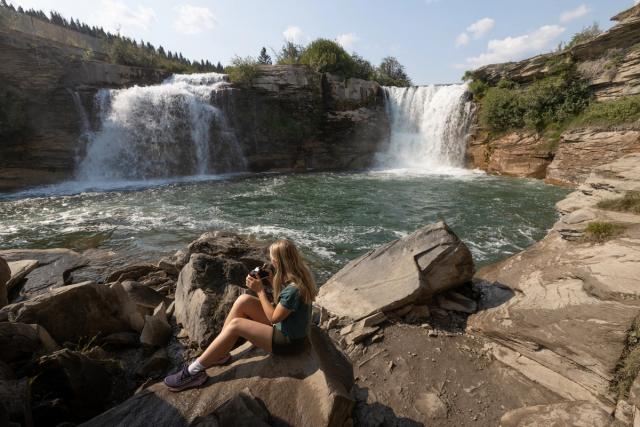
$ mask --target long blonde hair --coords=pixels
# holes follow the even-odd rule
[[[277,301],[284,284],[292,282],[299,288],[301,298],[306,304],[310,304],[315,298],[318,292],[315,281],[307,265],[293,242],[287,239],[280,239],[273,243],[269,248],[269,253],[271,258],[276,261],[274,266],[276,271],[273,280],[273,284],[275,301]]]

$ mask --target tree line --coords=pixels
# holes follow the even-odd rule
[[[223,72],[224,68],[220,62],[214,64],[207,60],[193,61],[183,57],[182,53],[165,50],[162,46],[156,47],[149,42],[140,41],[124,36],[106,31],[101,27],[90,26],[74,18],[67,19],[54,10],[48,15],[41,10],[29,9],[25,10],[20,6],[16,7],[4,0],[0,0],[0,8],[4,8],[39,19],[43,21],[98,38],[106,42],[108,55],[111,62],[124,65],[165,69],[172,72]]]
[[[339,75],[349,78],[357,78],[376,81],[385,86],[410,86],[412,83],[403,66],[395,57],[389,56],[385,57],[377,67],[356,53],[347,53],[342,46],[333,40],[319,38],[305,46],[288,40],[278,51],[272,51],[276,65],[305,65],[318,72],[325,72]],[[257,65],[269,65],[273,63],[272,57],[267,52],[266,46],[262,48],[257,58],[251,56],[233,58],[231,66],[227,67],[225,71],[230,74],[231,80],[240,83],[249,83],[258,73]]]

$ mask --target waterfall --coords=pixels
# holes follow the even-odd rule
[[[89,132],[88,141],[84,156],[77,168],[77,179],[84,181],[139,180],[220,173],[244,170],[245,161],[234,133],[230,131],[222,111],[210,103],[216,92],[226,87],[225,75],[214,73],[185,75],[173,75],[158,85],[142,87],[136,86],[125,89],[102,89],[95,95],[95,103],[99,125],[96,130]]]
[[[439,172],[454,168],[464,168],[466,141],[472,117],[472,104],[468,99],[466,83],[455,85],[434,85],[402,88],[396,87],[384,87],[386,107],[390,118],[391,126],[390,144],[387,151],[378,157],[378,166],[384,168],[403,168],[428,172]]]

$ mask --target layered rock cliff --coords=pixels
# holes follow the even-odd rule
[[[591,168],[607,163],[629,153],[640,151],[640,126],[636,123],[625,123],[617,126],[572,126],[558,137],[550,137],[538,132],[523,129],[496,136],[477,126],[468,146],[467,155],[470,166],[480,168],[491,173],[525,177],[544,178],[550,183],[575,187],[585,181]],[[595,102],[605,102],[620,99],[640,93],[640,19],[640,4],[612,17],[617,24],[593,39],[576,45],[562,51],[538,56],[523,61],[490,65],[474,70],[471,74],[472,78],[494,85],[503,79],[515,82],[525,87],[535,81],[551,75],[556,64],[570,62],[576,64],[577,75],[586,82]]]
[[[0,192],[11,191],[31,186],[54,183],[72,178],[79,159],[85,147],[80,135],[95,123],[95,95],[99,89],[159,84],[169,76],[165,71],[117,65],[105,62],[107,56],[106,47],[99,39],[1,8],[0,13],[0,103],[2,107],[0,113]],[[379,146],[387,140],[389,125],[385,112],[382,90],[378,83],[317,73],[300,66],[263,66],[251,85],[238,85],[217,93],[212,102],[223,108],[230,130],[234,132],[251,171],[277,170],[282,171],[320,169],[327,170],[364,168],[370,165]]]

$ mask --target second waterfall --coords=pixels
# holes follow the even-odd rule
[[[389,148],[378,157],[378,166],[384,168],[401,168],[430,173],[446,172],[456,168],[463,168],[465,164],[465,154],[466,142],[472,120],[472,104],[468,98],[467,88],[465,84],[441,85],[417,86],[404,88],[396,87],[384,87],[386,107],[391,120],[391,132]]]

